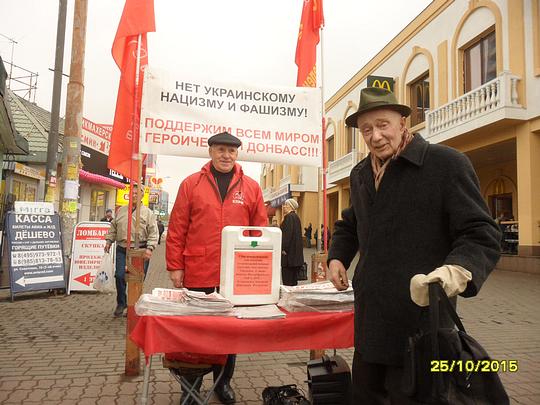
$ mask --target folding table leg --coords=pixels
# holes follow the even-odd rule
[[[148,363],[147,365],[145,361],[144,371],[144,375],[143,388],[141,398],[141,405],[146,405],[148,402],[148,393],[150,374],[152,363],[152,355],[150,355],[148,359]]]
[[[207,395],[204,401],[201,405],[205,405],[208,404],[210,398],[215,389],[221,380],[223,376],[225,370],[225,366],[224,364],[221,368],[221,370],[218,376],[215,380],[213,385]]]

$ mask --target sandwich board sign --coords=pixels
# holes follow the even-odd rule
[[[74,229],[74,233],[72,249],[72,254],[68,292],[73,291],[95,291],[93,284],[96,274],[100,267],[104,254],[104,248],[106,244],[105,238],[111,224],[106,222],[87,221],[78,223]]]
[[[31,291],[66,288],[59,216],[43,205],[47,203],[33,204],[20,203],[15,205],[16,212],[8,212],[6,220],[6,235],[9,258],[9,267],[11,294],[12,302],[16,293]]]

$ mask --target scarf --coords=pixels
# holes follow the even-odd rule
[[[378,190],[380,184],[383,176],[388,165],[391,161],[396,159],[405,148],[412,140],[414,136],[413,134],[409,133],[408,129],[405,129],[402,135],[402,139],[397,149],[391,157],[385,161],[382,161],[378,158],[371,152],[371,163],[374,179],[375,190]]]

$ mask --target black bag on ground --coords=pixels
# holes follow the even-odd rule
[[[263,403],[265,405],[309,405],[309,402],[295,384],[289,384],[291,385],[275,386],[269,386],[264,389],[262,393]]]
[[[304,262],[302,266],[298,269],[297,276],[297,280],[302,281],[302,280],[306,280],[308,279],[307,274],[307,267],[308,267],[306,262]]]
[[[430,283],[429,288],[429,303],[430,331],[421,331],[414,336],[409,338],[404,364],[403,391],[410,397],[420,402],[439,404],[466,405],[509,405],[509,399],[497,373],[491,370],[498,368],[499,363],[491,360],[484,348],[474,339],[466,333],[465,329],[454,308],[439,283]],[[453,321],[458,328],[439,328],[439,312],[442,308],[447,311]]]
[[[323,356],[319,359],[312,360],[307,363],[307,368],[309,392],[309,398],[312,405],[330,404],[335,405],[346,405],[350,403],[351,387],[351,374],[350,369],[346,361],[340,356],[335,355],[331,357],[327,356]]]

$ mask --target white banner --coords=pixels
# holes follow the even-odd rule
[[[239,149],[239,160],[321,167],[322,151],[322,115],[321,92],[319,88],[296,87],[259,87],[244,84],[222,83],[208,78],[200,79],[181,77],[157,68],[148,66],[145,71],[141,116],[140,151],[151,154],[202,157],[208,157],[207,139],[213,135],[226,131],[240,138],[243,146]]]
[[[106,244],[105,237],[111,225],[107,222],[98,222],[90,221],[78,223],[75,228],[72,249],[72,256],[68,291],[95,291],[93,287],[93,282],[98,269],[99,269],[104,253],[104,248]]]

